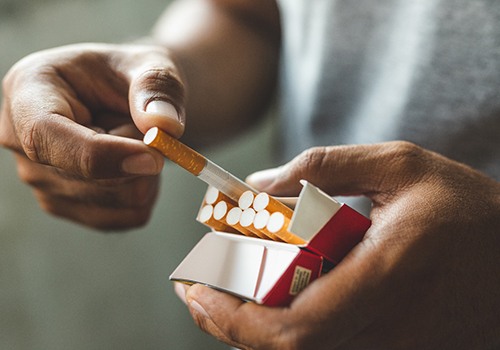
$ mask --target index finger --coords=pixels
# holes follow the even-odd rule
[[[84,126],[90,124],[90,113],[55,79],[48,79],[41,81],[34,76],[30,81],[18,86],[8,96],[8,101],[3,105],[0,133],[0,143],[14,150],[27,156],[30,160],[63,169],[72,174],[86,178],[107,178],[137,174],[156,174],[160,172],[163,164],[163,158],[145,146],[142,142],[122,137],[98,133]],[[135,169],[130,168],[130,164],[134,165]]]
[[[321,147],[312,148],[305,151],[283,166],[277,169],[267,170],[253,174],[246,179],[253,185],[259,187],[253,183],[255,178],[267,177],[264,187],[260,186],[260,190],[281,196],[290,196],[297,195],[301,190],[300,180],[305,179],[332,195],[365,195],[372,198],[378,194],[390,194],[426,176],[433,170],[431,165],[428,161],[430,156],[437,156],[409,142],[394,141],[380,144],[362,145],[352,145]]]

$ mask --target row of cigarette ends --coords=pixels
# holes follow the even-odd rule
[[[204,198],[202,206],[198,214],[197,220],[201,223],[215,230],[229,233],[242,234],[247,236],[299,245],[307,242],[301,238],[289,232],[288,228],[293,211],[273,197],[263,192],[256,195],[251,191],[247,191],[242,194],[237,203],[214,187],[209,186]]]

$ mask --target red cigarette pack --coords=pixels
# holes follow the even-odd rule
[[[288,230],[306,241],[302,246],[233,234],[213,231],[206,234],[201,239],[172,273],[169,279],[189,283],[200,283],[236,295],[243,299],[270,306],[288,306],[295,296],[309,284],[341,261],[363,238],[371,224],[370,220],[345,204],[340,203],[310,183],[302,180],[303,188],[296,202],[293,215]]]

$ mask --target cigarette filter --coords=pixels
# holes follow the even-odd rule
[[[202,207],[198,215],[197,220],[201,223],[217,231],[223,232],[234,233],[239,233],[235,229],[214,218],[214,206],[207,204]]]
[[[262,192],[255,196],[253,203],[253,206],[256,211],[260,211],[265,209],[272,213],[275,212],[280,212],[290,219],[293,215],[293,210],[284,204],[273,197],[264,192]]]

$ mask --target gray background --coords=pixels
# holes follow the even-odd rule
[[[227,348],[200,331],[194,324],[184,306],[174,294],[168,275],[207,229],[194,221],[206,185],[172,164],[165,165],[162,192],[151,221],[145,228],[118,234],[102,234],[50,216],[39,209],[30,189],[18,180],[12,154],[0,148],[0,349],[86,349],[222,349]],[[40,49],[81,41],[118,42],[145,36],[168,1],[152,0],[74,0],[70,1],[0,0],[0,75],[4,75],[10,66],[26,54]],[[270,166],[272,162],[267,151],[272,145],[272,124],[268,121],[239,140],[222,147],[204,151],[209,157],[242,178],[252,171]]]

